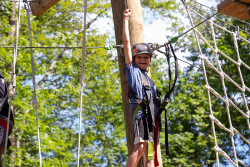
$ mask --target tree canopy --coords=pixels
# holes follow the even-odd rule
[[[35,57],[35,69],[39,106],[38,110],[43,166],[76,166],[80,98],[81,54],[81,49],[32,49]],[[100,49],[86,49],[86,66],[84,84],[80,163],[83,166],[125,166],[127,158],[127,152],[118,65],[114,59],[117,55],[112,52]],[[180,75],[175,91],[167,108],[169,124],[169,138],[171,155],[165,156],[164,150],[164,135],[162,132],[160,139],[162,151],[163,166],[213,166],[216,161],[209,109],[205,86],[204,75],[190,66]],[[32,74],[30,62],[30,52],[28,48],[18,49],[16,70],[17,78],[16,92],[12,103],[15,119],[15,126],[11,138],[13,145],[8,151],[7,166],[39,166],[35,111],[32,107]],[[62,0],[39,17],[31,16],[31,22],[33,46],[77,46],[81,47],[83,34],[83,1],[74,1]],[[105,46],[111,38],[111,33],[100,34],[92,25],[96,20],[106,17],[112,18],[110,2],[105,0],[98,1],[94,0],[88,2],[87,34],[86,47]],[[167,1],[145,0],[141,2],[142,6],[154,13],[157,19],[167,20],[172,24],[170,31],[181,34],[186,29],[175,13],[184,14],[184,9],[180,8],[180,4],[173,0]],[[17,10],[15,2],[8,2],[0,1],[0,46],[9,46],[14,44],[15,30]],[[158,58],[151,63],[151,75],[157,86],[164,94],[168,91],[168,83],[167,64],[165,59]],[[175,48],[181,50],[188,50],[191,55],[187,59],[194,64],[199,65],[199,55],[193,33],[186,35],[175,44]],[[9,85],[12,68],[13,48],[0,48],[0,67]],[[218,48],[237,61],[231,35],[216,29]],[[235,109],[230,107],[232,124],[249,140],[249,133],[245,119]],[[225,107],[219,98],[212,97],[213,114],[227,127],[229,126]],[[19,46],[29,46],[28,28],[25,10],[22,6],[19,39]],[[222,149],[232,157],[232,148],[229,134],[217,127],[216,132],[218,143]],[[223,70],[238,83],[241,83],[237,73],[237,66],[220,56],[220,60]],[[244,105],[235,86],[227,82],[228,97],[244,111]],[[242,61],[250,66],[249,47],[245,42],[238,40],[239,49]],[[223,95],[222,86],[219,79],[212,75],[208,75],[210,86]],[[212,43],[209,26],[205,23],[196,28]],[[249,27],[239,22],[222,15],[217,15],[222,19],[247,31]],[[213,52],[204,44],[202,44],[202,51],[205,56],[212,61]],[[245,156],[250,150],[238,149],[237,156],[247,164]],[[248,70],[242,67],[241,71],[246,85],[250,88]],[[235,139],[238,148],[245,148],[246,144],[236,136]],[[200,23],[200,19],[193,14],[194,23]],[[220,155],[220,162],[224,164],[229,163]],[[221,25],[233,31],[232,27],[220,22]],[[241,31],[243,37],[249,40],[249,35]],[[215,73],[211,68],[206,69],[211,72]],[[250,94],[246,92],[246,97],[249,98]]]

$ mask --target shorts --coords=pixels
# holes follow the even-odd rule
[[[149,132],[148,123],[146,116],[143,117],[137,120],[135,120],[133,124],[134,128],[134,135],[135,139],[134,144],[135,145],[141,142],[148,142],[149,138],[149,136],[152,136],[152,132]],[[158,141],[156,142],[159,142],[159,134],[158,137]],[[159,133],[159,127],[158,129],[158,135]]]
[[[134,144],[135,145],[141,142],[148,142],[149,138],[148,122],[146,117],[145,116],[137,120],[135,120],[133,124],[134,128],[134,135],[135,139]]]
[[[7,130],[3,127],[0,125],[0,146],[5,147],[6,133]],[[10,120],[9,123],[9,130],[10,128],[8,135],[10,135],[10,133],[11,133],[14,126],[14,124],[13,120]],[[7,124],[8,118],[4,116],[0,116],[0,119],[4,120]],[[7,146],[8,148],[11,144],[10,140],[8,138],[8,142]]]

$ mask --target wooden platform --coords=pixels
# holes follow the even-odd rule
[[[39,2],[30,2],[30,7],[33,15],[38,16],[39,16],[45,12],[59,1],[61,0],[40,0],[40,4]],[[32,1],[37,1],[35,0],[34,0]]]
[[[240,4],[231,0],[225,0],[218,5],[217,6],[218,12],[224,14],[238,18],[244,20],[249,20],[250,18],[250,16],[247,11],[247,6]],[[238,0],[245,3],[250,4],[250,0]]]

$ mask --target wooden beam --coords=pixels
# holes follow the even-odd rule
[[[250,18],[250,16],[247,11],[247,6],[242,4],[240,4],[234,1],[230,0],[225,0],[218,5],[217,6],[218,12],[224,14],[238,18],[244,20],[249,20]],[[250,4],[250,0],[238,0],[241,2],[248,4]]]
[[[34,2],[30,2],[30,7],[33,15],[38,16],[39,16],[45,12],[59,1],[61,0],[40,0],[40,2],[35,2],[37,0],[33,0]]]

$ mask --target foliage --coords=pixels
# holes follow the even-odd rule
[[[43,166],[76,166],[76,161],[80,99],[81,49],[34,49],[36,82],[37,86],[37,94],[40,107],[38,111],[43,162]],[[124,166],[127,158],[127,153],[124,123],[123,118],[121,93],[118,73],[118,65],[113,60],[113,55],[103,49],[86,49],[85,66],[86,66],[83,92],[83,104],[80,159],[81,166]],[[181,75],[168,107],[170,156],[166,157],[162,148],[163,166],[212,166],[215,162],[214,139],[212,135],[208,104],[203,75],[198,72],[191,72],[191,67]],[[8,152],[7,166],[39,166],[35,111],[32,107],[32,72],[30,66],[30,54],[29,49],[18,49],[16,72],[17,76],[17,85],[13,103],[15,118],[15,127],[12,136],[13,147]],[[83,1],[70,1],[63,0],[39,17],[31,16],[31,22],[33,46],[77,46],[81,47],[83,34]],[[87,47],[104,46],[109,38],[110,34],[101,34],[90,25],[97,19],[111,16],[111,7],[110,2],[105,0],[97,1],[88,1],[88,8]],[[175,15],[175,13],[183,13],[180,3],[173,1],[164,1],[144,0],[141,5],[155,14],[156,18],[171,21],[173,34],[181,34],[184,30],[182,23]],[[12,9],[13,3],[0,1],[0,45],[13,45],[15,39],[8,34],[13,28],[8,21],[12,16],[16,16],[17,9]],[[155,82],[157,87],[165,94],[168,90],[168,81],[166,60],[158,59],[151,64],[152,78]],[[9,84],[12,69],[13,49],[7,48],[0,48],[0,67]],[[186,36],[177,43],[175,48],[188,49],[192,55],[189,60],[199,65],[197,48],[193,36]],[[232,49],[232,39],[230,35],[216,29],[216,33],[221,35],[217,37],[219,49],[236,59],[235,53]],[[225,126],[229,127],[226,111],[222,102],[211,95],[213,113]],[[222,149],[232,156],[229,134],[216,126],[217,142]],[[19,41],[19,46],[28,46],[28,30],[25,11],[22,7]],[[221,55],[220,61],[225,72],[239,83],[239,78],[234,75],[237,67],[227,62]],[[234,125],[242,134],[246,134],[246,125],[241,125],[242,117],[236,112],[231,112],[231,118]],[[249,49],[244,42],[238,41],[241,57],[244,62],[249,65]],[[244,109],[240,99],[236,99],[238,92],[233,85],[227,84],[230,99]],[[208,75],[209,84],[222,94],[222,85],[218,84],[218,79],[212,75]],[[204,24],[197,28],[211,42],[208,25]],[[206,45],[202,45],[202,53],[210,59],[212,52]],[[249,76],[246,69],[241,69],[246,84],[249,88]],[[235,21],[227,20],[243,28],[248,28]],[[161,134],[160,142],[163,143],[165,135]],[[244,153],[240,152],[239,159],[244,159]],[[195,17],[193,22],[197,23],[201,21]],[[246,39],[250,36],[241,33]],[[211,72],[215,73],[212,69],[206,68]],[[222,159],[221,163],[227,163]]]
[[[82,54],[81,49],[69,50],[71,49],[33,49],[35,61],[35,70],[37,85],[37,93],[39,104],[38,114],[43,166],[76,166],[76,161],[80,99],[80,90],[81,60]],[[120,166],[124,165],[126,155],[125,132],[123,121],[121,94],[118,77],[118,65],[113,59],[111,54],[103,49],[94,49],[90,50],[86,50],[85,65],[86,66],[83,93],[83,104],[81,140],[80,161],[81,166],[114,166],[112,165]],[[10,154],[7,160],[7,166],[14,164],[18,166],[39,166],[35,111],[31,104],[33,87],[31,83],[32,75],[30,64],[30,54],[29,49],[19,49],[17,57],[16,73],[17,77],[16,93],[13,100],[13,104],[15,116],[15,125],[12,137],[13,147],[9,150]],[[81,46],[83,33],[83,20],[80,15],[83,13],[82,2],[61,1],[57,5],[38,17],[31,16],[31,22],[33,46]],[[5,48],[0,48],[0,56],[2,61],[0,68],[5,76],[9,83],[12,67],[13,49]],[[87,35],[87,47],[104,46],[109,34],[104,34],[100,35],[97,31],[88,26]],[[88,7],[88,13],[100,17],[106,16],[109,9],[110,11],[110,3],[103,1],[93,1]],[[21,21],[19,37],[19,46],[28,46],[28,30],[25,11],[23,8],[21,14]],[[1,26],[1,45],[11,45],[13,41],[8,35],[8,30],[2,28],[7,26]],[[1,17],[1,24],[8,24],[8,15],[5,19]],[[3,9],[6,9],[11,3],[3,3]],[[20,147],[16,146],[18,142],[22,143]],[[54,62],[56,66],[52,66]]]
[[[225,99],[225,95],[244,112],[247,113],[246,106],[250,106],[248,101],[244,102],[242,93],[237,87],[225,78],[224,81],[227,95],[224,94],[222,81],[218,77],[217,72],[211,68],[205,63],[205,67],[207,71],[208,84]],[[231,105],[229,104],[230,118],[228,118],[227,110],[224,102],[216,97],[211,93],[210,93],[215,102],[212,106],[213,112],[218,111],[218,106],[224,106],[220,114],[216,117],[225,127],[230,128],[230,124],[248,139],[250,138],[248,129],[247,120]],[[235,61],[238,62],[237,54],[234,43],[232,34],[229,33],[215,26],[214,27],[216,44],[218,49]],[[224,15],[219,14],[216,17],[224,21],[215,18],[212,19],[214,23],[227,29],[232,32],[235,32],[235,26],[239,26],[239,28],[245,30],[240,32],[240,35],[246,39],[249,39],[249,34],[244,32],[244,31],[248,32],[250,27],[246,24]],[[240,74],[238,67],[224,56],[218,52],[218,60],[224,73],[234,80],[237,84],[242,85]],[[232,143],[230,139],[230,134],[226,133],[226,136],[221,136],[221,129],[215,124],[217,140],[223,141],[218,146],[229,155],[231,159],[234,159],[233,152]],[[200,54],[193,33],[188,36],[187,48],[191,55],[191,56],[186,58],[191,61],[196,65],[201,66],[199,58]],[[249,154],[249,150],[243,151],[243,147],[248,147],[247,143],[245,142],[235,133],[234,142],[236,146],[238,159],[242,160],[248,165],[245,154]],[[249,56],[249,44],[238,38],[237,42],[240,58],[245,64],[250,65]],[[200,40],[201,46],[201,52],[218,70],[219,68],[215,55],[208,45]],[[214,48],[214,44],[211,33],[211,29],[208,23],[199,26],[197,29]],[[250,86],[249,81],[248,69],[241,65],[240,69],[245,84],[248,88]],[[190,7],[208,18],[209,16],[199,9],[205,9],[193,3],[190,3],[198,8]],[[195,25],[203,20],[195,14],[191,12],[192,19]],[[228,164],[228,161],[224,157],[220,157],[220,162],[224,164]],[[250,93],[245,90],[245,98],[250,99]],[[192,65],[188,69],[188,71],[194,70],[193,69]],[[204,80],[206,78],[202,77],[200,79]],[[230,23],[226,25],[225,21]],[[205,82],[201,83],[205,85]],[[217,74],[217,76],[213,75]]]

